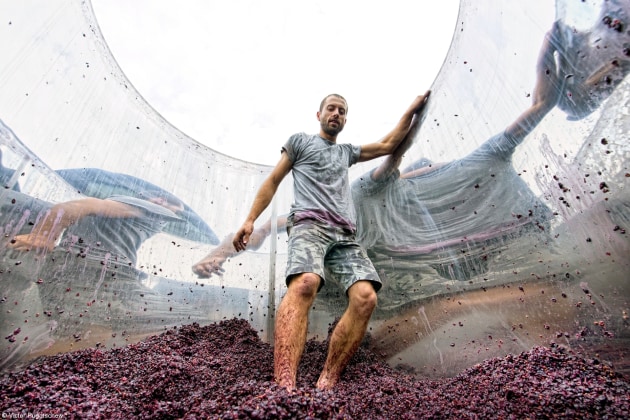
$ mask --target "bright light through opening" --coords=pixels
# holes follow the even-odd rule
[[[251,162],[273,165],[277,162],[281,145],[296,131],[315,132],[319,128],[315,116],[320,100],[329,93],[340,93],[348,99],[350,111],[347,126],[338,141],[359,144],[377,140],[389,130],[414,96],[430,88],[446,56],[456,24],[459,2],[453,0],[442,2],[335,2],[323,0],[305,3],[288,1],[262,2],[253,1],[215,2],[192,0],[177,3],[161,0],[93,0],[93,7],[105,39],[122,69],[136,89],[166,120],[194,139],[222,153]]]

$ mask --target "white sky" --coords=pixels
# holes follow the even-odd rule
[[[319,128],[315,115],[322,97],[330,93],[340,93],[349,103],[348,123],[338,141],[359,144],[377,140],[389,131],[415,96],[430,88],[447,53],[456,24],[459,1],[378,0],[356,1],[233,0],[227,1],[201,0],[91,0],[98,23],[115,58],[133,85],[164,118],[192,138],[220,152],[248,161],[272,165],[278,161],[280,148],[291,134],[301,131],[315,133]]]

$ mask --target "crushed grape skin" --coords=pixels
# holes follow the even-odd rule
[[[358,350],[333,391],[320,391],[314,388],[327,351],[327,342],[309,340],[299,369],[297,390],[289,392],[273,383],[273,351],[244,320],[233,319],[206,326],[193,324],[175,329],[124,347],[108,350],[92,348],[38,359],[17,371],[1,374],[0,379],[0,412],[7,414],[61,414],[68,418],[170,418],[273,419],[286,418],[309,419],[371,419],[458,418],[628,418],[630,413],[630,384],[609,366],[595,359],[585,359],[559,348],[537,347],[521,354],[486,360],[452,378],[429,380],[392,368],[364,347]]]

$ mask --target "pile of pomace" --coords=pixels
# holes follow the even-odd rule
[[[185,326],[125,347],[110,350],[89,349],[38,359],[21,370],[0,375],[0,411],[5,417],[16,418],[20,414],[52,417],[55,413],[67,418],[258,418],[262,419],[295,418],[339,419],[358,418],[523,418],[527,417],[598,418],[630,418],[630,384],[610,367],[593,359],[584,359],[558,349],[536,348],[516,356],[488,360],[465,371],[456,377],[439,380],[425,380],[391,368],[368,350],[359,348],[334,391],[318,391],[314,387],[326,354],[326,342],[308,341],[300,367],[298,389],[290,394],[272,381],[273,351],[269,344],[263,342],[246,321],[234,319],[202,327],[196,324]]]

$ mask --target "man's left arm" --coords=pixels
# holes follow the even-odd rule
[[[362,145],[359,160],[361,162],[373,159],[393,153],[409,132],[415,115],[419,114],[426,106],[431,91],[427,91],[424,95],[418,95],[403,115],[394,129],[388,133],[385,137],[378,142]]]

